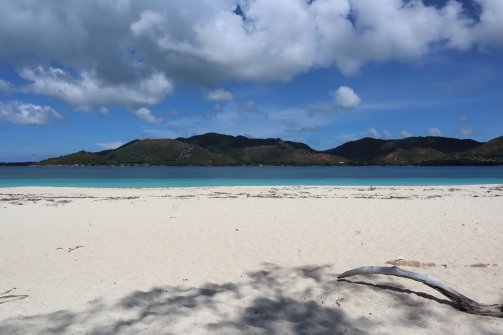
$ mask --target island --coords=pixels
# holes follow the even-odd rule
[[[254,166],[266,165],[271,166],[333,166],[344,165],[451,166],[482,165],[503,165],[503,135],[487,142],[480,142],[473,140],[431,136],[423,137],[410,137],[402,139],[385,139],[365,138],[348,142],[329,150],[318,151],[303,143],[288,141],[277,138],[259,139],[213,133],[207,133],[186,138],[166,139],[152,139],[134,140],[115,149],[96,152],[82,151],[41,161],[34,165],[82,166],[141,165],[170,166]]]

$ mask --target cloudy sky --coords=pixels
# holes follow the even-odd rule
[[[253,137],[275,137],[307,143],[317,149],[327,149],[360,137],[393,138],[433,135],[475,139],[484,141],[503,134],[503,0],[141,0],[17,0],[0,2],[0,161],[36,160],[79,150],[95,151],[116,147],[133,139],[186,137],[211,131]]]

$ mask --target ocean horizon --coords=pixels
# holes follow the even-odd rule
[[[491,184],[503,184],[503,166],[477,167],[425,167],[409,166],[401,167],[391,166],[297,167],[284,166],[276,167],[267,166],[245,167],[163,167],[51,167],[26,166],[28,167],[0,167],[0,187],[40,186],[53,187],[127,188],[199,187],[224,186],[338,186],[437,186]]]

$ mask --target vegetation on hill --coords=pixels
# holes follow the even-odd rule
[[[464,152],[479,147],[482,143],[472,140],[429,136],[427,137],[412,137],[396,140],[386,140],[369,138],[365,138],[355,141],[348,142],[336,148],[325,151],[326,153],[338,155],[348,158],[352,164],[359,165],[440,165],[448,158],[455,159]]]
[[[446,159],[452,159],[456,163],[460,165],[503,165],[503,136],[502,136],[482,144],[472,149],[453,157],[449,157]]]
[[[211,133],[187,138],[179,138],[174,140],[166,139],[157,139],[135,140],[116,149],[94,153],[82,151],[68,155],[41,161],[38,165],[152,165],[183,166],[187,165],[198,166],[266,165],[335,165],[348,160],[346,159],[328,154],[317,152],[305,144],[286,141],[279,139],[251,139],[241,136],[233,136]]]
[[[477,165],[503,165],[503,136],[482,144],[473,140],[438,137],[413,137],[397,140],[387,140],[368,138],[348,142],[336,148],[320,152],[303,143],[284,141],[278,138],[252,139],[241,136],[233,136],[214,133],[208,133],[187,138],[134,140],[118,148],[94,153],[83,151],[39,162],[38,165],[139,165],[200,166],[269,165],[291,165],[295,166],[312,165]]]

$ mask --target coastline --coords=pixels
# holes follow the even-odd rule
[[[446,304],[443,296],[423,285],[402,279],[376,277],[337,282],[336,274],[357,266],[380,265],[400,257],[422,263],[418,268],[404,268],[426,273],[449,284],[472,299],[487,303],[502,303],[503,289],[500,283],[503,276],[503,184],[459,186],[241,186],[120,189],[100,188],[28,187],[0,188],[0,253],[0,268],[6,269],[0,279],[0,292],[24,298],[0,301],[0,332],[42,333],[46,327],[62,327],[61,333],[89,333],[97,330],[120,333],[150,333],[166,329],[175,333],[267,333],[267,329],[288,329],[302,322],[289,320],[306,318],[310,309],[314,311],[311,322],[299,324],[314,333],[325,329],[350,333],[380,332],[403,333],[497,333],[503,330],[503,320],[465,314]],[[260,318],[253,314],[252,309],[258,310]]]

